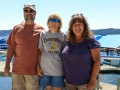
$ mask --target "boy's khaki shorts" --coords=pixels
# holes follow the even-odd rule
[[[39,85],[39,76],[37,75],[20,75],[12,73],[12,90],[40,90]]]

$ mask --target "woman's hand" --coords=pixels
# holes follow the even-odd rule
[[[94,89],[96,85],[96,81],[89,81],[88,86],[88,90],[93,90]]]

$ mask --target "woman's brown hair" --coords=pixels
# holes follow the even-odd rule
[[[67,36],[67,40],[73,42],[75,41],[75,34],[73,33],[72,26],[75,22],[79,22],[84,24],[84,30],[82,36],[84,39],[89,39],[91,35],[92,37],[93,34],[90,29],[87,21],[85,17],[81,14],[75,14],[74,16],[73,14],[69,23],[68,33]]]

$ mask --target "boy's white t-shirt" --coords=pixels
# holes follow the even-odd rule
[[[62,76],[64,75],[63,70],[63,65],[60,55],[63,45],[64,45],[66,36],[65,35],[63,32],[59,31],[57,33],[53,34],[48,30],[48,31],[45,30],[41,32],[40,35],[39,44],[38,48],[41,49],[42,49],[42,53],[40,63],[40,65],[44,73],[44,75],[55,76]]]

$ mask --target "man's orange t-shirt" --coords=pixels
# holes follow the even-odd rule
[[[39,26],[39,25],[35,23],[32,25],[26,25],[23,21],[22,23],[15,26],[11,32],[8,39],[6,43],[10,46],[15,48],[15,51],[13,65],[12,72],[16,74],[34,75],[38,74],[37,73],[36,67],[37,63],[38,55],[38,45],[40,33],[42,30],[41,26]]]

